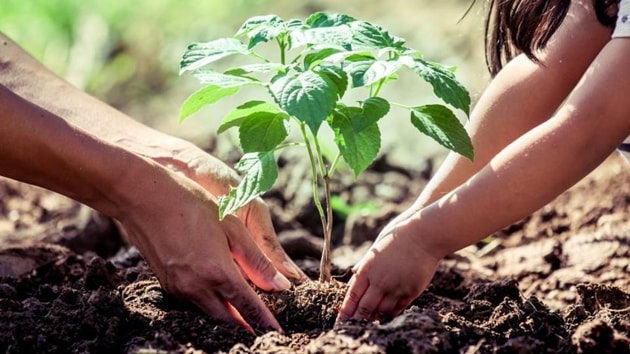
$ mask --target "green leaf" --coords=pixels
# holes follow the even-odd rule
[[[244,119],[239,128],[239,138],[241,146],[244,152],[261,152],[272,151],[281,143],[285,140],[288,134],[285,124],[288,118],[286,114],[282,113],[259,112],[251,114]]]
[[[262,26],[267,26],[275,24],[280,24],[284,22],[278,15],[271,15],[255,16],[248,19],[244,22],[235,35],[235,37],[240,37],[248,34],[253,31]]]
[[[340,49],[334,48],[324,48],[308,54],[304,58],[304,66],[306,69],[310,69],[331,56],[335,54],[340,52]]]
[[[258,153],[248,153],[243,156],[235,168],[245,176],[236,188],[232,187],[228,195],[219,198],[219,216],[222,220],[226,215],[236,211],[263,193],[271,189],[277,178],[278,173],[277,166],[273,152],[262,152]]]
[[[368,86],[384,79],[387,79],[393,75],[402,65],[396,61],[388,61],[368,59],[369,60],[353,61],[348,63],[343,69],[351,76],[353,87],[359,87]]]
[[[401,38],[391,35],[385,30],[379,26],[363,21],[356,21],[349,24],[349,25],[352,30],[354,38],[353,43],[353,48],[369,48],[373,49],[392,48],[403,49],[405,41]]]
[[[237,32],[235,36],[240,37],[246,34],[250,39],[248,47],[250,49],[261,43],[269,41],[274,39],[287,31],[286,24],[283,19],[276,15],[269,15],[265,16],[258,16],[248,19]]]
[[[388,101],[382,98],[378,97],[371,97],[363,101],[362,108],[362,118],[353,120],[353,126],[355,131],[359,132],[371,125],[377,122],[382,118],[388,113],[390,109],[390,105]]]
[[[250,78],[240,76],[228,75],[215,72],[216,71],[199,69],[193,72],[193,76],[199,80],[202,84],[220,86],[225,88],[228,87],[242,86],[245,85],[257,84],[261,85],[260,81]]]
[[[336,103],[338,94],[336,84],[326,76],[312,71],[306,71],[296,75],[282,75],[275,78],[270,88],[271,93],[275,100],[282,109],[299,120],[306,123],[315,135],[321,124],[332,111]]]
[[[356,19],[348,15],[336,13],[331,14],[324,12],[318,12],[312,14],[307,18],[306,23],[309,27],[313,28],[328,27],[333,27],[348,24],[352,22],[356,21]]]
[[[225,71],[225,74],[230,75],[239,76],[243,76],[247,75],[251,73],[261,73],[276,72],[284,68],[285,66],[279,63],[263,63],[261,64],[251,64],[243,65],[239,67],[231,68]]]
[[[340,100],[346,92],[348,85],[348,77],[347,73],[343,70],[341,66],[334,65],[330,64],[323,64],[317,67],[317,72],[328,77],[336,86],[338,97]]]
[[[193,71],[201,67],[230,55],[239,54],[246,55],[250,54],[248,48],[239,40],[232,38],[224,38],[204,43],[194,43],[188,46],[188,47],[184,54],[180,63],[180,74],[181,74],[187,71]]]
[[[181,122],[194,113],[195,113],[205,106],[216,102],[221,98],[232,95],[238,92],[240,88],[239,86],[231,87],[223,87],[214,85],[210,85],[199,90],[190,95],[183,103],[180,109],[179,121]]]
[[[420,59],[415,59],[415,65],[412,69],[418,73],[425,81],[432,85],[434,93],[446,103],[464,112],[469,116],[471,100],[469,94],[466,89],[456,78],[453,72],[440,64],[427,61]]]
[[[278,114],[282,112],[274,105],[263,101],[249,101],[239,106],[226,115],[218,129],[219,134],[232,127],[239,126],[247,118],[255,113],[264,112],[271,114]]]
[[[290,33],[291,44],[290,48],[295,48],[303,46],[325,45],[326,47],[350,49],[353,37],[352,32],[348,26],[344,25],[343,26],[314,28],[301,30],[295,30]]]
[[[432,138],[441,145],[466,157],[473,161],[474,154],[472,143],[466,131],[463,126],[452,111],[448,107],[441,105],[427,105],[416,107],[411,110],[411,123],[423,133]]]
[[[379,128],[377,124],[370,125],[357,132],[354,128],[354,120],[361,119],[361,115],[348,116],[342,112],[335,111],[330,123],[334,133],[334,140],[346,162],[357,176],[367,168],[376,158],[380,149],[381,143],[381,136]]]

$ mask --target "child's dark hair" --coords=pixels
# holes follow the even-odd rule
[[[563,21],[570,7],[571,0],[487,0],[487,15],[485,29],[486,64],[492,76],[496,75],[507,62],[520,53],[527,55],[530,59],[537,61],[534,52],[544,47]],[[616,20],[616,7],[619,0],[593,0],[593,4],[600,22],[604,25],[612,27]]]

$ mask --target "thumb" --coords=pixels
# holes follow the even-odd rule
[[[274,265],[281,272],[285,275],[300,282],[308,279],[301,269],[294,263],[286,253],[279,242],[272,223],[270,213],[266,204],[262,200],[258,199],[253,201],[245,208],[243,208],[241,218],[245,224],[245,226],[255,242]]]
[[[283,275],[279,272],[251,238],[247,230],[238,218],[232,215],[228,215],[223,221],[230,249],[235,260],[242,270],[252,282],[261,288],[268,291],[273,290],[288,290],[291,286],[290,281]]]

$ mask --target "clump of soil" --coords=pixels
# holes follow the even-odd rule
[[[69,352],[112,353],[164,352],[181,353],[528,353],[630,353],[630,197],[630,175],[623,161],[612,158],[589,177],[539,211],[490,238],[450,256],[442,262],[428,289],[407,308],[402,315],[387,323],[351,321],[334,325],[350,273],[346,267],[335,267],[336,281],[327,285],[312,280],[280,293],[259,293],[286,331],[254,335],[241,328],[225,324],[166,294],[136,249],[125,244],[114,227],[93,228],[100,215],[88,214],[79,205],[62,197],[7,180],[0,180],[0,241],[0,269],[0,353],[46,353]],[[425,183],[422,170],[406,172],[379,161],[388,170],[370,170],[354,189],[341,193],[352,203],[371,198],[384,201],[379,213],[339,220],[336,242],[338,264],[349,264],[389,218],[410,202]],[[313,279],[319,242],[314,237],[319,223],[309,224],[311,209],[308,198],[297,197],[299,188],[286,181],[291,198],[278,189],[269,196],[282,243],[291,246],[291,255]],[[73,237],[108,242],[104,245],[73,242]],[[281,215],[282,206],[288,207],[292,216]],[[14,236],[27,234],[30,241]],[[295,183],[302,184],[298,172]],[[54,209],[55,199],[61,208]]]
[[[305,332],[309,333],[314,332],[319,333],[324,330],[332,329],[338,312],[347,288],[346,284],[334,280],[331,282],[307,281],[298,285],[289,290],[276,293],[263,293],[261,297],[287,333],[301,332]]]

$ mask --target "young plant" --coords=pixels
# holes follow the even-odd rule
[[[467,91],[456,79],[451,68],[424,59],[420,52],[406,46],[404,40],[371,23],[358,20],[348,15],[317,12],[304,20],[296,19],[286,21],[275,15],[252,17],[244,23],[233,38],[225,38],[189,45],[181,60],[180,73],[189,72],[206,86],[189,96],[181,107],[180,121],[206,106],[238,92],[244,86],[257,86],[271,99],[246,101],[225,116],[218,129],[219,134],[230,128],[238,128],[240,144],[244,154],[235,167],[243,176],[239,185],[231,188],[229,194],[219,199],[220,218],[237,210],[272,187],[278,175],[275,152],[298,143],[286,142],[292,124],[298,128],[310,160],[314,202],[320,215],[324,236],[324,250],[321,261],[320,280],[329,282],[332,222],[330,181],[339,163],[342,159],[357,176],[374,161],[380,151],[381,135],[378,124],[390,111],[392,106],[408,111],[412,125],[445,147],[472,159],[473,149],[467,133],[449,106],[469,114],[470,97]],[[430,84],[434,93],[447,105],[431,104],[411,106],[391,102],[381,96],[382,88],[396,79],[399,72],[404,69],[411,71]],[[211,69],[208,65],[229,56],[243,56],[251,58],[252,63],[230,68],[222,72]],[[336,153],[331,160],[324,157],[320,135],[322,126],[328,126],[334,134]],[[255,50],[267,42],[275,43],[279,52],[275,61]],[[355,103],[344,102],[343,98],[350,89],[362,89],[364,98]],[[324,204],[320,199],[319,186],[323,186]]]

